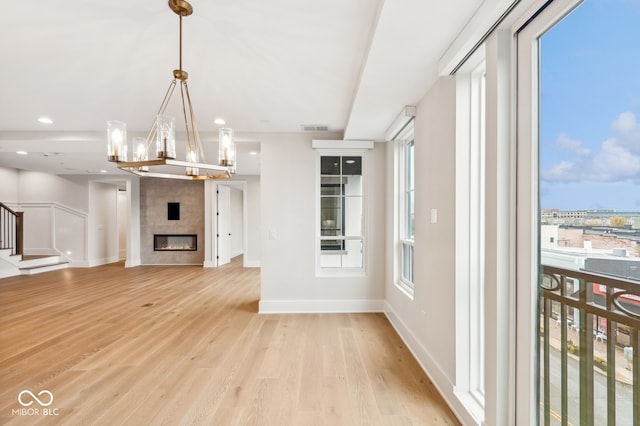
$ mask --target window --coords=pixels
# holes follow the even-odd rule
[[[456,74],[457,129],[456,134],[456,349],[456,394],[461,401],[476,418],[483,419],[485,402],[484,390],[485,360],[485,254],[485,160],[486,144],[485,127],[486,101],[484,47],[482,46],[467,61]]]
[[[399,262],[399,285],[405,289],[412,293],[414,280],[414,236],[415,194],[414,163],[415,159],[414,150],[415,143],[413,135],[413,124],[411,123],[406,130],[397,139],[399,146],[399,162],[398,166],[400,187],[398,200],[399,216],[399,252],[398,256]]]
[[[638,424],[639,337],[638,326],[627,327],[637,320],[637,302],[624,309],[619,292],[622,287],[635,288],[630,279],[608,276],[618,261],[610,248],[633,241],[622,235],[610,240],[605,227],[612,213],[636,210],[640,171],[628,164],[638,165],[639,106],[628,94],[637,91],[638,57],[626,53],[637,50],[639,3],[621,0],[603,2],[570,0],[552,3],[538,13],[518,34],[518,204],[517,267],[518,307],[518,363],[529,372],[537,368],[537,376],[527,376],[526,389],[530,396],[527,424]],[[556,211],[560,221],[555,227],[544,224],[541,218],[544,211]],[[546,238],[551,232],[556,243],[563,243],[561,253]],[[635,289],[628,295],[637,300]],[[592,234],[601,234],[603,239],[596,239]]]
[[[349,153],[321,152],[319,158],[319,243],[319,268],[325,270],[334,270],[343,269],[362,270],[364,266],[364,185],[363,179],[364,163],[364,157],[362,153]]]

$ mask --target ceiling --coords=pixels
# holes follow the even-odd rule
[[[404,105],[416,104],[437,77],[437,62],[478,8],[483,0],[270,0],[190,0],[195,13],[183,19],[183,69],[187,71],[193,109],[209,161],[216,159],[217,127],[212,120],[221,116],[235,130],[238,144],[238,174],[259,174],[260,135],[273,132],[303,132],[302,126],[324,126],[348,139],[383,140],[385,131]],[[26,0],[4,9],[0,17],[2,35],[0,79],[0,166],[59,174],[116,173],[116,167],[106,161],[106,121],[113,119],[128,123],[129,136],[146,136],[179,62],[179,19],[162,0],[68,0],[62,3]],[[40,116],[51,117],[53,124],[38,123]]]

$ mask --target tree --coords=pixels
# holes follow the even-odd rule
[[[610,218],[610,225],[613,227],[622,227],[626,224],[626,220],[624,217],[620,216],[615,216]]]

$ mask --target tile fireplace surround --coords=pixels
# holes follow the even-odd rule
[[[140,243],[141,263],[147,265],[202,265],[204,261],[204,183],[180,180],[149,178],[142,178],[140,182]],[[179,204],[179,219],[167,214],[169,202]],[[173,236],[169,241],[158,241],[158,236],[162,237]]]

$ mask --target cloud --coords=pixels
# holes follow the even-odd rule
[[[588,156],[592,150],[584,147],[580,141],[571,138],[563,132],[559,136],[556,142],[556,147],[562,149],[567,150],[575,154],[580,157]]]
[[[561,134],[556,141],[556,147],[568,152],[570,159],[561,161],[548,168],[541,171],[541,180],[551,182],[573,182],[582,181],[599,182],[640,181],[640,125],[632,112],[623,112],[611,124],[612,135],[601,144],[598,151],[593,152],[581,142],[573,139],[565,134]]]

